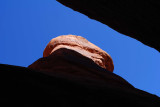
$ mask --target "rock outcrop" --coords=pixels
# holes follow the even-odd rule
[[[84,107],[84,106],[89,107],[93,106],[102,107],[110,105],[113,106],[147,106],[160,107],[160,98],[155,95],[143,91],[135,88],[129,83],[125,80],[119,76],[113,73],[113,62],[111,58],[107,53],[85,39],[79,36],[67,35],[69,36],[61,36],[51,40],[47,46],[44,51],[43,58],[39,59],[29,66],[28,68],[8,65],[0,64],[0,106],[2,107],[6,106],[7,107],[11,106],[22,107],[46,107],[50,106],[63,107],[75,107],[79,106]],[[158,38],[158,27],[159,23],[157,14],[158,10],[159,3],[150,1],[141,2],[131,1],[116,1],[116,2],[109,0],[74,0],[57,0],[70,7],[106,24],[120,32],[126,34],[139,40],[148,45],[160,50],[160,47]],[[147,11],[150,16],[146,17],[147,15]]]
[[[69,94],[73,94],[73,93],[78,95],[78,98],[74,96],[70,99],[75,98],[80,101],[73,101],[78,103],[74,105],[81,103],[82,104],[81,106],[87,105],[88,106],[92,106],[94,105],[99,106],[106,105],[112,103],[113,106],[118,104],[113,104],[113,102],[109,102],[112,100],[118,102],[125,105],[124,102],[121,102],[121,98],[128,99],[126,103],[131,103],[133,99],[132,98],[136,99],[136,101],[135,105],[156,105],[154,106],[160,105],[160,100],[157,96],[149,94],[149,93],[139,90],[135,88],[129,83],[125,80],[119,76],[113,73],[112,74],[113,68],[113,63],[112,59],[107,53],[84,38],[80,36],[70,35],[64,35],[55,38],[50,41],[46,47],[43,54],[43,58],[41,58],[36,61],[27,68],[29,68],[33,70],[40,71],[39,72],[52,77],[57,77],[65,79],[67,81],[75,83],[76,87],[73,86],[71,91],[66,90],[68,86],[66,83],[64,87],[62,93],[66,94],[71,93]],[[65,103],[70,106],[74,104],[74,103],[73,104],[68,101],[68,96]],[[124,97],[123,95],[118,96],[122,92],[124,94],[125,91],[125,93]],[[104,94],[103,98],[101,98],[102,94]],[[80,88],[76,89],[77,85]],[[101,97],[100,100],[97,96]],[[59,81],[57,81],[57,84],[59,84]],[[74,93],[74,89],[75,90],[77,91]],[[119,97],[119,98],[118,99],[114,97]],[[117,93],[119,89],[120,93],[119,92]],[[111,91],[112,89],[115,91]],[[96,99],[97,97],[99,100]],[[70,87],[69,90],[71,90]],[[127,94],[128,97],[126,97]],[[60,93],[62,92],[57,92]]]
[[[78,106],[83,107],[87,107],[94,106],[103,107],[108,105],[117,106],[149,106],[160,107],[160,98],[156,96],[135,88],[125,80],[117,75],[101,67],[95,63],[89,58],[84,56],[76,51],[64,48],[60,48],[47,57],[41,58],[34,63],[34,69],[15,66],[7,65],[0,64],[0,82],[1,86],[0,91],[0,106],[5,107],[13,106],[20,107],[46,107],[50,106],[63,107],[76,107]],[[48,73],[46,69],[50,70],[51,68],[55,72]]]
[[[1,86],[0,91],[0,106],[5,107],[13,106],[20,107],[45,107],[49,106],[64,107],[75,107],[79,106],[84,107],[96,106],[101,107],[109,105],[116,106],[149,106],[160,107],[160,98],[156,96],[138,89],[137,89],[125,80],[119,76],[110,71],[114,70],[113,69],[113,63],[110,56],[105,52],[96,46],[85,39],[79,36],[67,35],[69,36],[61,36],[51,40],[47,46],[44,51],[44,56],[36,61],[27,68],[15,66],[7,65],[0,64],[0,82]],[[100,57],[106,61],[107,63],[112,65],[112,66],[102,65],[96,62],[93,56]],[[111,67],[112,69],[108,68]]]
[[[107,70],[113,72],[114,67],[112,59],[109,54],[104,51],[84,38],[80,36],[72,35],[63,35],[52,39],[46,47],[43,54],[43,57],[46,57],[50,55],[57,50],[61,48],[65,48],[68,49],[73,50],[81,54],[86,57],[90,58],[93,61],[98,65]]]
[[[39,59],[32,64],[27,68],[29,68],[33,70],[36,70],[43,73],[47,75],[54,76],[56,75],[64,77],[68,79],[69,80],[79,83],[81,83],[81,82],[87,85],[98,85],[98,87],[101,83],[101,85],[110,84],[117,86],[124,87],[133,88],[133,86],[123,79],[117,75],[113,74],[112,72],[108,71],[105,69],[96,64],[93,60],[85,56],[74,50],[65,48],[64,47],[56,50],[50,55],[48,57],[44,57]]]
[[[158,1],[144,0],[141,1],[129,0],[83,0],[56,0],[63,4],[73,9],[86,15],[92,19],[94,19],[103,23],[114,29],[119,32],[126,35],[136,39],[147,45],[152,47],[160,51],[160,41],[159,37],[160,33],[159,30],[160,20],[160,12],[159,14],[160,6],[160,2]]]

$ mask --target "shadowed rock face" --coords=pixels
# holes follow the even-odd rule
[[[135,88],[125,80],[119,76],[101,67],[95,63],[90,58],[86,57],[78,52],[70,49],[65,48],[61,48],[54,51],[51,55],[39,59],[29,66],[29,68],[0,64],[0,82],[1,86],[0,91],[0,106],[2,107],[6,106],[7,107],[15,106],[16,107],[48,107],[52,106],[59,107],[75,107],[79,106],[84,107],[93,107],[91,106],[103,107],[108,105],[112,105],[113,107],[122,106],[129,107],[127,106],[131,105],[135,107],[139,106],[146,107],[150,106],[151,107],[160,107],[160,98],[156,96]]]
[[[44,56],[36,61],[27,68],[15,66],[7,65],[0,64],[0,82],[1,86],[0,91],[0,107],[4,105],[7,107],[13,106],[20,107],[48,107],[52,106],[59,107],[75,107],[79,106],[84,107],[90,107],[94,106],[101,107],[109,105],[116,106],[128,106],[132,104],[132,106],[143,106],[141,107],[149,106],[160,107],[160,98],[155,95],[150,94],[141,90],[137,89],[125,80],[119,76],[108,70],[102,67],[93,60],[97,60],[90,57],[98,54],[91,51],[86,50],[86,54],[82,51],[86,44],[81,44],[82,41],[88,45],[85,47],[93,48],[103,52],[103,51],[83,38],[78,36],[69,35],[67,36],[61,36],[51,40],[45,49]],[[54,45],[55,41],[59,41],[60,45]],[[78,47],[78,43],[82,45],[82,47]],[[66,42],[71,44],[61,44]],[[73,43],[70,41],[74,41]]]
[[[109,54],[104,51],[84,38],[80,36],[70,35],[65,35],[61,36],[54,38],[49,42],[44,51],[43,56],[44,57],[46,57],[50,55],[57,50],[61,48],[65,48],[68,49],[73,50],[81,54],[86,57],[90,58],[93,61],[98,65],[107,70],[113,72],[114,67],[112,59]]]
[[[83,38],[71,35],[69,36],[65,36],[58,37],[54,39],[49,43],[45,49],[44,53],[44,57],[39,59],[29,66],[28,68],[8,65],[0,64],[0,86],[1,84],[0,93],[0,107],[8,107],[12,106],[19,107],[48,107],[52,106],[59,107],[75,107],[79,106],[84,107],[93,107],[91,106],[103,107],[108,105],[117,106],[127,106],[131,105],[135,107],[138,106],[146,107],[150,106],[156,107],[160,107],[160,98],[156,96],[135,88],[125,80],[119,76],[109,71],[113,71],[113,63],[109,55],[100,49]],[[103,62],[107,62],[108,66]],[[77,4],[80,1],[76,0]],[[101,60],[97,60],[98,57]],[[71,0],[65,0],[68,1],[73,1]],[[69,42],[71,44],[66,44]],[[103,59],[106,61],[101,61]],[[82,0],[83,2],[86,0]]]
[[[134,87],[127,82],[127,81],[111,72],[101,67],[97,64],[91,59],[83,55],[75,50],[64,48],[59,48],[49,55],[49,56],[41,58],[36,61],[28,67],[28,68],[39,71],[43,73],[48,75],[53,76],[57,75],[68,79],[69,80],[76,82],[80,82],[84,83],[88,85],[102,85],[102,86],[106,84],[112,84],[113,86],[117,86],[129,88],[133,88]]]
[[[160,20],[160,12],[159,14],[160,7],[160,3],[159,1],[145,0],[140,1],[142,0],[137,1],[133,0],[56,0],[58,1],[66,6],[67,6],[71,8],[88,16],[89,18],[94,19],[103,23],[114,29],[119,32],[126,35],[136,39],[147,45],[156,49],[160,52],[160,41],[159,37],[160,33],[159,30]]]

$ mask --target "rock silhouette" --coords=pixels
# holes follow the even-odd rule
[[[92,80],[96,80],[96,83],[100,84],[103,83],[107,83],[107,82],[125,87],[134,87],[125,81],[125,80],[118,76],[114,75],[110,73],[105,74],[105,72],[113,72],[113,62],[111,57],[104,51],[81,36],[69,35],[64,35],[55,38],[50,41],[46,47],[43,54],[43,57],[36,61],[28,67],[34,70],[37,70],[49,75],[53,75],[57,74],[58,75],[62,75],[66,77],[68,76],[68,80],[72,77],[79,81],[87,81],[85,82]],[[88,66],[87,70],[88,69],[90,68],[89,63],[90,63],[94,64],[95,68],[97,68],[101,69],[100,72],[99,72],[95,70],[90,70],[89,72],[80,67],[84,63],[86,67],[85,68]],[[76,61],[83,63],[78,65],[70,62],[78,62]],[[75,61],[73,60],[77,59],[79,60]]]
[[[94,106],[103,107],[108,105],[115,106],[147,106],[160,107],[160,98],[157,96],[144,91],[138,89],[133,86],[121,77],[113,73],[114,66],[111,57],[104,51],[98,47],[88,41],[84,38],[79,36],[69,35],[67,36],[62,36],[52,39],[44,50],[43,57],[31,64],[28,68],[3,64],[0,64],[0,106],[2,107],[6,106],[7,107],[11,106],[22,107],[46,107],[50,106],[61,107],[78,107],[76,106],[85,107],[89,107]],[[90,17],[100,21],[110,26],[120,32],[128,35],[132,37],[136,38],[146,44],[155,48],[159,51],[159,43],[156,35],[151,39],[149,40],[150,36],[149,35],[154,32],[158,34],[157,29],[153,29],[154,25],[153,27],[150,31],[145,29],[151,28],[144,25],[143,24],[150,20],[150,16],[144,21],[142,21],[144,15],[145,17],[145,13],[143,14],[144,9],[141,11],[137,11],[137,15],[141,12],[140,19],[134,16],[130,17],[136,10],[131,11],[133,7],[131,5],[140,6],[135,2],[128,1],[122,2],[118,1],[113,3],[111,0],[104,1],[106,0],[93,1],[85,0],[75,0],[77,1],[69,0],[57,0],[64,4],[71,7],[76,10],[88,15]],[[151,6],[152,10],[156,10],[159,4],[158,3],[146,1],[145,4],[142,5],[142,2],[139,2],[142,6],[141,8],[144,8],[144,5]],[[150,25],[151,25],[155,22],[151,20]],[[127,9],[125,15],[123,9]],[[153,13],[153,18],[155,18],[155,13]],[[94,5],[90,5],[91,1]],[[131,14],[127,14],[129,10]],[[135,24],[134,20],[138,20]],[[122,5],[122,8],[117,7]],[[141,7],[136,7],[138,9]],[[153,8],[153,4],[155,7]],[[142,31],[140,34],[140,30]]]
[[[160,52],[160,41],[159,37],[160,33],[159,30],[160,20],[160,12],[159,14],[160,7],[160,3],[159,1],[143,0],[142,1],[128,0],[102,0],[56,0],[58,1],[66,6],[70,7],[71,8],[88,16],[89,18],[94,19],[103,23],[107,25],[117,31],[121,33],[136,39],[147,45],[156,49]]]
[[[91,56],[97,56],[97,53],[94,54],[95,51],[91,51],[92,47],[98,51],[105,53],[107,57],[108,64],[113,64],[110,56],[102,50],[89,42],[85,39],[79,36],[67,35],[69,36],[61,36],[51,40],[47,46],[44,51],[44,56],[36,61],[27,68],[15,66],[7,65],[0,64],[0,82],[1,86],[0,91],[0,106],[6,105],[4,106],[29,107],[34,107],[36,106],[41,107],[54,106],[58,107],[87,106],[97,106],[102,107],[107,105],[118,106],[126,106],[130,105],[135,106],[149,106],[160,107],[160,98],[155,95],[150,94],[141,90],[137,89],[125,80],[119,76],[108,70],[110,66],[103,67],[94,60]],[[84,50],[88,51],[87,54],[83,54]],[[86,49],[85,46],[92,46]],[[67,43],[71,43],[73,45],[65,44]],[[78,45],[82,47],[80,49]],[[113,68],[113,65],[110,67]],[[102,56],[102,58],[106,58]]]
[[[108,71],[97,64],[91,59],[74,50],[65,48],[59,48],[52,53],[48,56],[39,59],[29,66],[29,68],[8,65],[0,64],[0,82],[1,86],[0,91],[0,106],[4,106],[29,107],[45,107],[49,106],[64,107],[69,106],[67,107],[84,106],[97,106],[102,107],[107,105],[118,106],[126,106],[130,105],[135,106],[149,106],[160,107],[160,98],[155,95],[150,94],[141,90],[137,89],[125,80],[112,72]]]
[[[47,46],[44,51],[43,56],[44,57],[46,57],[53,53],[54,51],[61,48],[65,48],[70,49],[76,51],[84,56],[89,58],[97,64],[103,68],[104,68],[109,71],[113,72],[114,67],[112,59],[109,54],[104,51],[84,38],[80,36],[72,35],[63,35],[52,39]]]

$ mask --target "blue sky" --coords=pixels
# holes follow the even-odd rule
[[[135,87],[153,94],[160,96],[160,84],[159,86],[160,78],[160,53],[154,49],[149,47],[134,39],[119,33],[105,25],[95,20],[90,19],[86,16],[71,9],[62,5],[54,0],[0,0],[0,50],[1,48],[0,57],[0,63],[5,64],[16,65],[26,67],[39,58],[42,57],[44,48],[51,39],[60,35],[65,35],[70,34],[82,36],[84,37],[110,54],[113,60],[115,68],[114,72],[125,79],[129,82]]]

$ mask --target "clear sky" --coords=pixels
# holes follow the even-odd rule
[[[160,96],[160,60],[160,53],[154,49],[149,47],[134,39],[119,33],[105,25],[95,20],[90,19],[86,16],[71,9],[62,5],[54,0],[0,0],[0,59],[0,63],[21,66],[26,67],[39,58],[42,57],[44,48],[51,39],[60,35],[65,35],[70,34],[82,36],[84,37],[110,54],[113,59],[115,68],[114,72],[125,79],[135,87],[153,94]]]

